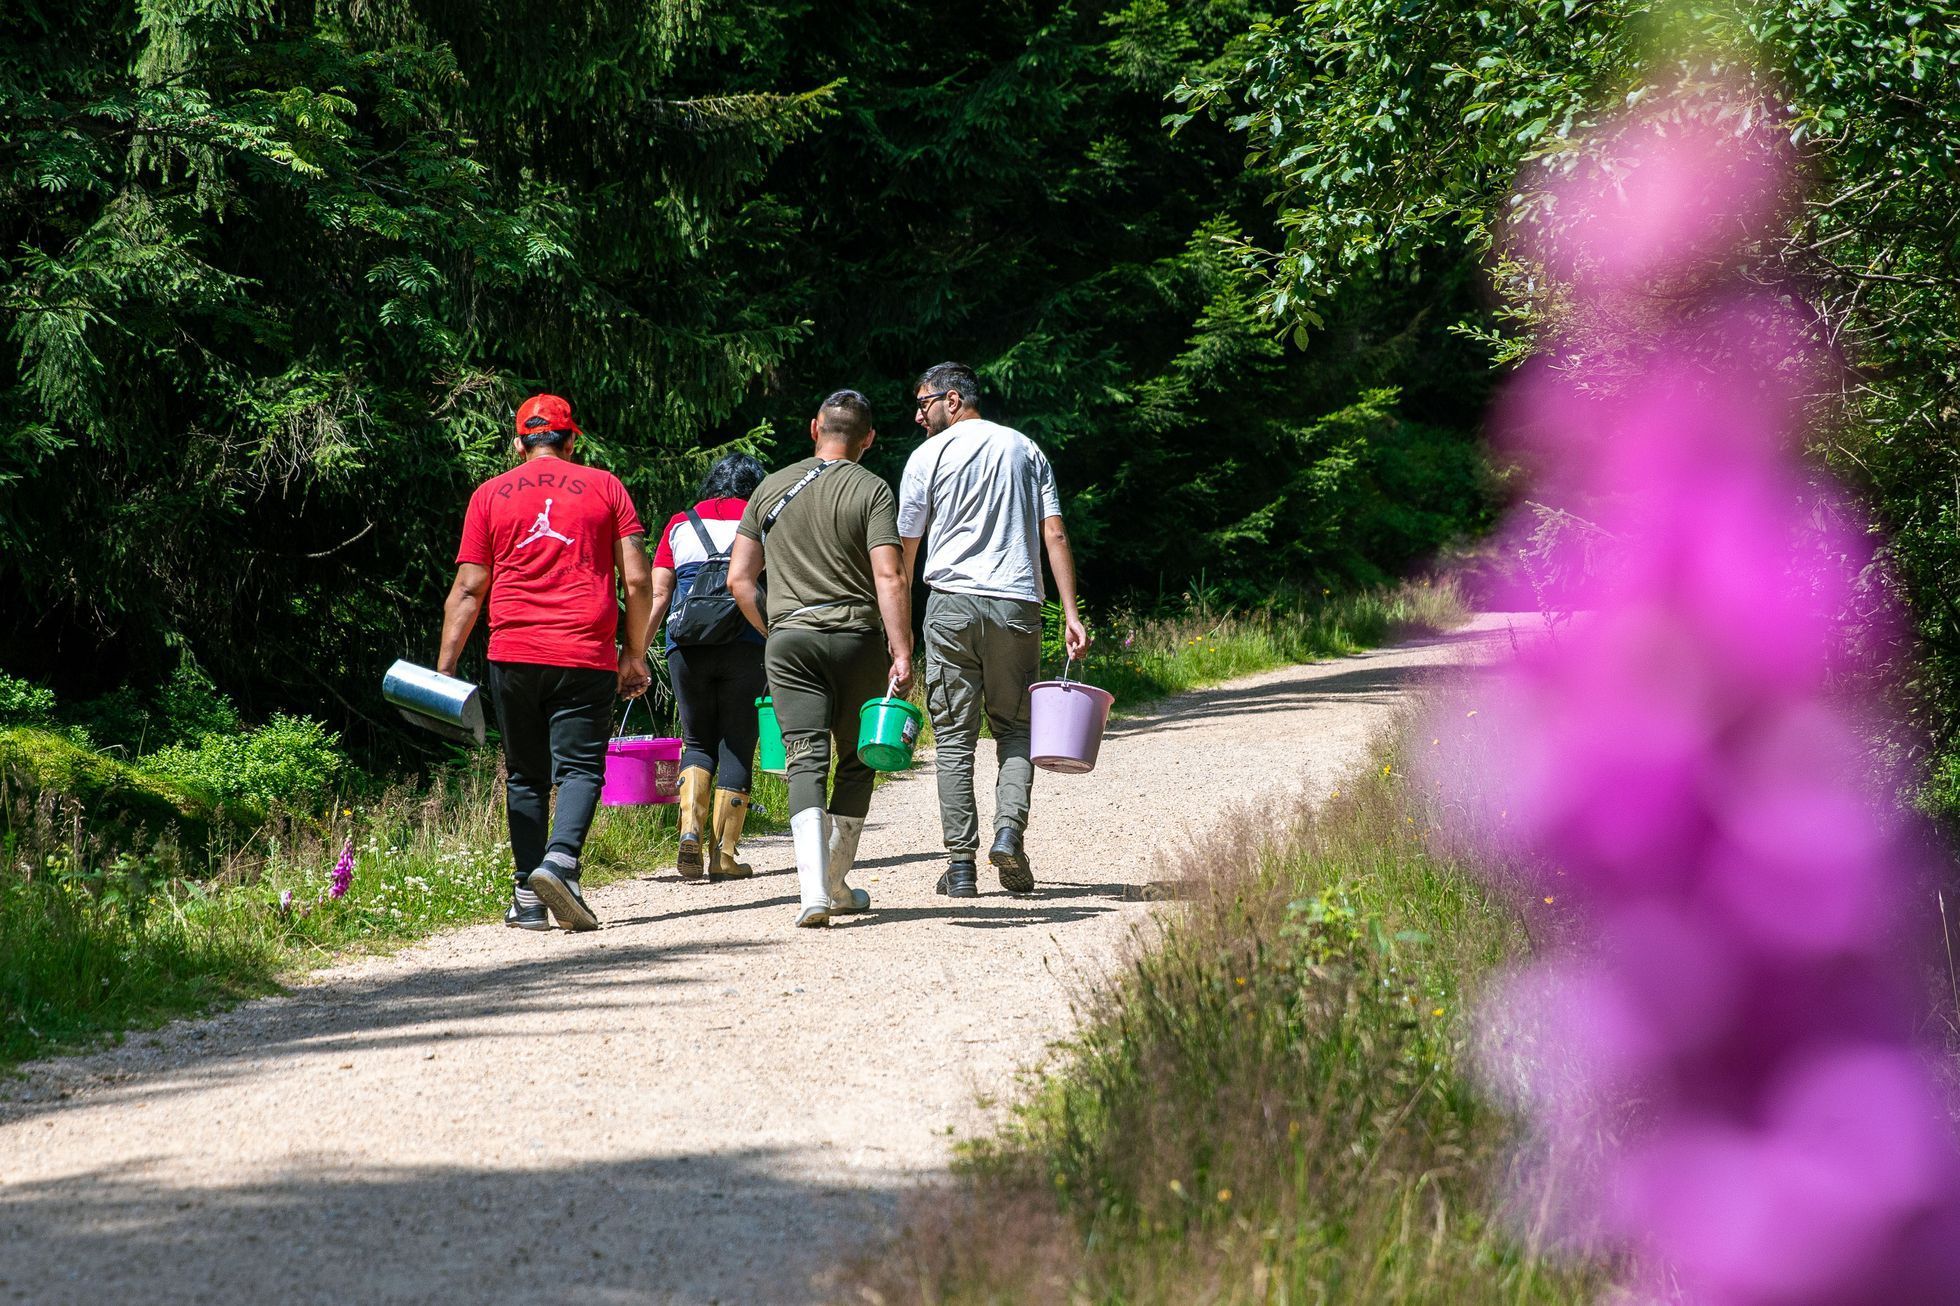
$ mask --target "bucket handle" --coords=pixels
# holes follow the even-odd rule
[[[644,705],[644,694],[629,700],[618,727],[613,733],[614,738],[623,737],[626,721],[630,715],[633,706],[637,704]],[[649,727],[653,724],[650,707],[646,709],[649,719]]]
[[[1069,678],[1069,671],[1072,666],[1073,657],[1071,653],[1066,657],[1064,669],[1061,676],[1060,683],[1064,686],[1070,683]]]

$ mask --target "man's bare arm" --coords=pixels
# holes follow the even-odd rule
[[[652,680],[646,661],[646,650],[651,604],[651,571],[643,533],[620,537],[615,544],[615,566],[624,587],[626,610],[619,655],[619,694],[630,699],[646,691]]]
[[[739,534],[732,543],[728,579],[729,589],[743,615],[758,633],[767,635],[766,617],[759,604],[758,582],[763,570],[763,549],[760,542]]]
[[[906,584],[910,586],[915,578],[916,561],[922,537],[911,537],[901,539],[903,574]]]
[[[871,549],[870,554],[880,613],[893,661],[890,677],[895,693],[903,695],[909,688],[912,677],[912,656],[913,650],[909,582],[904,572],[900,549],[884,543]]]
[[[465,563],[459,565],[452,587],[445,601],[444,616],[436,669],[443,674],[452,676],[456,674],[462,651],[475,625],[490,587],[491,570],[479,564]]]
[[[1042,525],[1044,547],[1055,582],[1064,617],[1064,642],[1070,657],[1080,657],[1090,643],[1090,638],[1080,617],[1077,600],[1075,563],[1062,516],[1057,515],[1044,518]]]

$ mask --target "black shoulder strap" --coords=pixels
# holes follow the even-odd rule
[[[761,526],[761,535],[766,541],[766,535],[789,502],[831,466],[842,459],[829,462],[820,462],[818,466],[812,469],[777,502],[766,515]]]
[[[688,508],[685,513],[709,559],[726,556],[726,552],[717,548],[711,534],[706,531],[704,523],[694,508]]]

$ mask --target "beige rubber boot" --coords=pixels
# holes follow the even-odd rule
[[[707,833],[712,776],[706,768],[690,767],[681,771],[678,804],[679,841],[676,865],[677,872],[685,879],[698,879],[703,875],[705,867],[704,849]]]
[[[709,851],[708,878],[712,881],[723,881],[750,877],[753,872],[749,865],[736,861],[735,856],[749,807],[748,793],[718,789],[713,792],[713,844]]]

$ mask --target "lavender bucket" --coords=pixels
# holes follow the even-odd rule
[[[1113,697],[1108,691],[1068,678],[1066,665],[1063,679],[1036,683],[1031,688],[1031,726],[1030,759],[1035,767],[1063,774],[1083,774],[1094,769]]]

